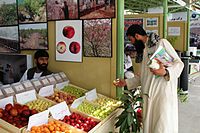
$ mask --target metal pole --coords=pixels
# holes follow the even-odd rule
[[[163,3],[163,38],[166,38],[167,36],[167,23],[168,9],[168,0],[164,0]]]
[[[117,78],[122,78],[120,79],[124,78],[124,0],[117,0],[117,71],[116,69],[117,73]],[[117,88],[116,93],[117,97],[120,97],[122,95],[123,89],[124,88],[118,87]]]
[[[187,9],[187,38],[186,49],[184,50],[188,51],[190,44],[190,15],[191,17],[190,13],[190,9]]]

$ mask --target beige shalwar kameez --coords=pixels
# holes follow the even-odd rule
[[[141,85],[143,100],[144,98],[143,111],[143,122],[144,126],[143,133],[178,133],[178,111],[177,88],[177,81],[183,69],[184,65],[174,49],[169,42],[165,39],[161,39],[157,45],[150,48],[145,47],[143,58],[141,70],[141,76],[126,80],[128,89],[133,89],[139,85]],[[166,49],[166,50],[169,55],[174,58],[174,61],[170,67],[166,67],[169,73],[170,79],[168,82],[163,76],[157,77],[151,72],[150,73],[150,69],[147,65],[148,60],[149,62],[149,57],[153,54],[160,44],[161,45]]]

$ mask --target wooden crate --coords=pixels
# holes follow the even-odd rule
[[[0,120],[0,125],[1,127],[9,132],[14,133],[22,133],[22,132],[25,127],[19,128],[1,119]],[[1,131],[0,133],[2,133]]]

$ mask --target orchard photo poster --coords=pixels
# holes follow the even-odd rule
[[[20,42],[20,49],[22,50],[26,50],[24,49],[28,50],[43,49],[48,49],[48,42],[47,33],[48,35],[47,26],[48,28],[47,23],[36,23],[32,24],[20,24],[19,26]]]
[[[17,14],[17,9],[16,0],[1,0],[0,3],[0,26],[15,25],[16,25],[18,24],[17,17],[18,19]]]
[[[84,56],[89,57],[112,57],[112,30],[111,19],[96,19],[94,20],[84,20]]]
[[[56,21],[56,60],[59,61],[65,61],[78,62],[82,62],[82,21],[80,20],[64,20],[62,21]]]

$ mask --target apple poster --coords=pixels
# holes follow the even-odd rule
[[[78,62],[82,62],[82,21],[80,20],[65,20],[63,21],[56,21],[56,60],[59,61],[63,61]]]

